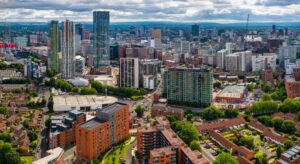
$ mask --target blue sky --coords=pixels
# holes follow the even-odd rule
[[[0,22],[4,20],[14,22],[22,21],[23,22],[46,22],[53,19],[60,20],[68,19],[80,22],[87,22],[92,21],[92,12],[95,10],[103,10],[110,11],[112,22],[124,22],[147,21],[161,21],[184,22],[205,22],[232,23],[245,22],[248,12],[250,15],[250,22],[300,22],[300,0],[0,0]]]

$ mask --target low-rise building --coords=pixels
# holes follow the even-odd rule
[[[33,164],[64,164],[64,150],[62,148],[58,147],[57,148],[48,150],[47,152],[47,156],[44,157],[33,162]]]
[[[234,126],[239,127],[239,126],[243,126],[245,123],[245,119],[243,117],[239,117],[237,118],[231,119],[219,121],[211,123],[205,123],[197,125],[197,130],[201,133],[206,133],[210,131],[217,130],[223,130],[228,129]]]
[[[300,147],[299,145],[295,145],[297,146],[294,146],[283,153],[281,154],[281,158],[278,160],[277,160],[276,164],[299,164],[300,162]]]
[[[294,69],[293,74],[291,75],[286,75],[285,78],[285,87],[288,99],[289,98],[295,98],[300,97],[300,69]]]
[[[183,120],[184,118],[184,110],[180,108],[171,107],[164,104],[156,104],[152,106],[151,111],[151,117],[164,116],[172,115],[177,116],[179,120]]]
[[[245,87],[243,86],[239,86],[235,85],[237,86],[228,86],[223,89],[216,97],[216,101],[219,102],[233,103],[237,103],[242,101],[244,97]]]

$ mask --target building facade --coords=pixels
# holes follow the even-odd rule
[[[213,77],[212,70],[208,68],[190,68],[178,67],[174,67],[164,72],[163,77],[163,97],[167,98],[168,102],[172,104],[176,104],[192,106],[209,106],[212,101],[212,85]]]
[[[63,77],[66,78],[71,78],[74,76],[75,70],[75,66],[74,62],[75,56],[75,27],[73,22],[68,20],[67,19],[64,23],[63,21],[63,34],[62,49],[63,73]]]
[[[60,32],[59,25],[58,21],[53,21],[55,20],[51,21],[49,26],[50,26],[49,40],[50,39],[49,45],[48,60],[48,65],[53,71],[58,73],[59,71],[59,54],[58,54],[60,51]]]
[[[129,136],[129,105],[117,102],[102,109],[97,110],[96,117],[88,121],[83,123],[77,127],[76,132],[76,136],[77,154],[79,158],[86,160],[92,160],[109,149],[113,145],[125,139]]]
[[[120,61],[120,87],[126,87],[135,88],[139,88],[139,62],[138,58],[121,58]]]
[[[93,57],[93,66],[96,68],[108,66],[110,65],[110,55],[109,38],[108,34],[109,28],[110,16],[108,11],[97,11],[93,12],[93,22],[94,38],[93,42],[95,51],[95,53]]]
[[[192,25],[192,36],[195,37],[199,37],[199,25],[194,24],[196,25]]]

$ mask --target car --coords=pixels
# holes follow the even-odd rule
[[[206,144],[204,147],[207,149],[211,148],[210,147],[210,145]]]

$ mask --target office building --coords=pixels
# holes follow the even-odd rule
[[[121,58],[120,61],[120,87],[126,87],[135,88],[139,88],[139,62],[138,58]]]
[[[68,115],[64,115],[52,116],[51,118],[51,122],[50,126],[51,128],[49,136],[49,145],[51,149],[58,147],[60,147],[65,149],[69,148],[75,144],[75,135],[76,127],[80,124],[86,121],[86,116],[84,113],[80,112],[77,110],[71,110]]]
[[[15,44],[16,44],[18,49],[20,50],[25,47],[27,47],[28,43],[28,38],[24,36],[23,37],[21,36],[17,37],[13,37],[15,38],[13,39]]]
[[[168,103],[173,104],[192,106],[209,106],[212,101],[212,88],[213,74],[211,68],[192,68],[178,67],[174,67],[164,72],[163,77],[163,96],[168,99]]]
[[[108,33],[109,29],[110,19],[109,12],[107,11],[94,11],[93,14],[93,24],[94,38],[93,42],[95,51],[95,53],[93,57],[93,66],[96,68],[108,66],[110,65],[110,57],[109,38]]]
[[[194,24],[196,25],[192,25],[192,36],[195,37],[199,37],[199,25]]]
[[[63,24],[62,51],[63,70],[63,77],[66,78],[71,78],[74,76],[75,70],[75,66],[74,62],[75,56],[75,30],[74,24],[72,21],[66,20]]]
[[[87,160],[92,160],[102,154],[109,149],[112,145],[116,144],[124,139],[129,136],[129,105],[117,102],[102,109],[96,111],[96,117],[88,121],[83,123],[76,128],[76,134],[77,156],[82,159]]]
[[[75,25],[75,34],[78,35],[79,35],[81,40],[84,40],[84,36],[85,30],[84,25],[80,23],[76,24]]]
[[[154,40],[155,44],[154,42],[155,46],[154,45],[155,49],[157,47],[161,44],[162,38],[161,29],[151,29],[151,35]]]
[[[85,70],[85,58],[81,56],[76,56],[75,59],[75,73],[80,75],[84,75],[83,74]]]
[[[50,41],[48,55],[48,67],[52,69],[53,71],[58,73],[59,71],[59,53],[61,49],[60,48],[60,31],[58,21],[51,21],[49,27],[50,28],[49,37]]]
[[[208,160],[204,157],[203,157],[201,153],[197,151],[192,151],[180,138],[170,127],[169,121],[164,117],[156,117],[155,127],[147,127],[139,128],[137,132],[137,150],[142,157],[143,160],[142,163],[147,163],[151,164],[162,163],[166,162],[172,164],[209,164]]]

